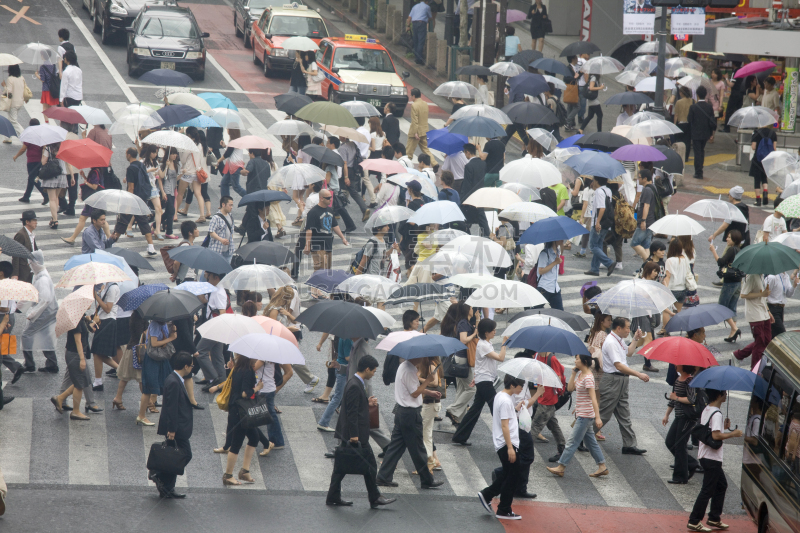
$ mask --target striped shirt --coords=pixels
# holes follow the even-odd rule
[[[677,378],[673,386],[673,391],[679,398],[683,397],[684,398],[688,397],[688,389],[691,378],[683,381]],[[676,400],[670,400],[668,405],[674,409],[676,418],[681,418],[686,416],[684,409],[686,405]]]
[[[595,413],[589,393],[589,389],[596,389],[593,373],[587,371],[582,378],[576,378],[575,387],[576,385],[576,406],[575,413],[577,417],[586,418],[595,418]]]

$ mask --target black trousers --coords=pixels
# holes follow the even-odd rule
[[[305,247],[305,231],[301,231],[298,238],[295,248],[294,252],[296,259],[295,263],[292,266],[292,271],[291,276],[296,279],[297,279],[302,258],[303,251]]]
[[[704,151],[707,141],[708,140],[700,140],[694,139],[692,141],[692,145],[695,152],[694,163],[694,177],[703,177],[704,155]]]
[[[500,497],[500,502],[497,509],[497,514],[506,514],[511,512],[511,505],[515,491],[516,491],[520,472],[519,451],[515,449],[517,456],[515,462],[511,463],[508,458],[508,448],[505,446],[496,452],[502,464],[502,472],[491,485],[481,491],[487,501],[499,495]]]
[[[421,408],[415,408],[396,406],[395,421],[390,442],[385,451],[385,457],[376,478],[384,482],[391,482],[397,465],[407,448],[414,465],[419,474],[422,485],[431,485],[434,481],[433,476],[427,467],[427,453],[423,441]]]
[[[588,113],[583,121],[581,122],[580,129],[584,130],[594,116],[596,119],[597,132],[602,132],[602,124],[603,114],[602,110],[601,105],[588,105]]]
[[[164,233],[167,235],[173,235],[173,221],[175,214],[175,200],[174,195],[169,195],[168,193],[166,203],[164,207],[164,214],[162,217],[162,225],[164,228]]]
[[[529,138],[526,131],[526,127],[522,124],[517,123],[513,123],[506,126],[506,136],[502,139],[501,139],[504,144],[508,143],[515,133],[519,133],[520,138],[523,144],[523,146],[527,146]],[[462,201],[464,200],[462,197]]]
[[[680,139],[685,145],[685,161],[688,161],[690,156],[692,144],[689,122],[685,122],[683,123],[678,123],[677,126],[681,129],[682,133]]]
[[[484,213],[483,210],[476,208],[477,207],[462,204],[460,208],[466,219],[467,232],[469,233],[469,230],[473,224],[478,224],[481,231],[481,235],[488,238],[488,235],[492,232],[489,228],[488,222]]]
[[[519,471],[514,495],[522,495],[526,493],[529,480],[530,468],[534,460],[534,446],[533,439],[530,433],[520,429],[519,434],[520,444],[518,454]],[[492,479],[493,484],[502,473],[503,468],[500,466],[493,470]]]
[[[784,306],[773,304],[768,304],[768,308],[774,319],[774,323],[771,324],[772,338],[774,338],[778,335],[786,331],[784,324]]]
[[[59,198],[59,207],[66,210],[66,214],[74,215],[74,207],[77,201],[78,193],[79,174],[73,174],[70,179],[70,175],[67,175],[67,181],[68,185],[65,196]],[[72,178],[74,184],[70,184],[70,180]],[[68,196],[68,202],[67,199],[67,194]]]
[[[346,474],[338,473],[335,463],[326,500],[329,503],[341,501],[341,484]],[[381,495],[376,482],[376,476],[371,473],[363,476],[365,484],[367,489],[369,502],[371,503],[379,499]],[[366,449],[368,454],[366,458],[370,465],[370,472],[377,472],[377,462],[371,449],[367,443]],[[342,445],[346,445],[344,442]]]
[[[360,192],[362,180],[360,175],[357,174],[357,169],[354,167],[348,167],[348,173],[350,184],[349,186],[345,185],[345,178],[340,178],[339,182],[341,190],[348,192],[350,196],[356,203],[363,214],[366,210],[367,206]]]
[[[706,509],[710,499],[711,505],[708,514],[708,520],[716,522],[720,520],[727,488],[727,481],[722,468],[722,462],[708,459],[700,459],[700,465],[704,468],[703,482],[701,490],[696,500],[689,518],[689,524],[696,524],[700,522],[705,515]]]
[[[345,233],[349,233],[354,231],[357,229],[352,219],[347,211],[346,207],[342,206],[338,200],[334,198],[334,202],[335,206],[334,210],[334,214],[340,217],[342,222],[344,223],[344,227],[342,231]],[[331,190],[332,194],[336,194],[336,192]]]
[[[684,417],[675,417],[668,431],[665,441],[667,447],[674,458],[674,467],[672,477],[673,481],[688,481],[690,471],[695,471],[699,465],[698,461],[693,457],[689,455],[686,446],[690,437],[690,430],[693,426],[694,422]]]
[[[166,490],[173,490],[178,476],[164,473],[158,473],[157,475]],[[191,461],[192,455],[191,445],[188,439],[182,439],[176,438],[175,442],[178,448],[184,451],[189,457],[189,461]]]
[[[42,194],[43,198],[47,198],[46,193],[43,193],[40,185],[36,181],[41,166],[41,162],[29,162],[27,164],[28,178],[25,192],[22,198],[29,199],[31,194],[34,187]]]
[[[484,406],[488,405],[491,413],[493,410],[493,402],[496,392],[491,381],[483,381],[476,384],[476,393],[473,399],[472,405],[460,423],[451,440],[456,443],[465,443],[469,438],[474,427],[479,419]]]
[[[116,223],[113,231],[121,236],[126,233],[128,225],[132,217],[134,218],[139,228],[142,235],[146,235],[152,233],[151,228],[147,215],[118,214]]]

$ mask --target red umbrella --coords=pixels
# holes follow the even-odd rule
[[[691,365],[704,368],[718,365],[717,361],[707,347],[686,337],[663,337],[649,343],[637,353],[649,359],[653,359],[670,363],[677,365]]]
[[[71,124],[87,124],[86,119],[78,112],[69,108],[61,107],[51,107],[43,111],[43,115],[49,118],[62,121]]]
[[[62,142],[57,155],[58,159],[62,160],[76,168],[80,169],[98,167],[108,167],[113,151],[87,138],[86,139],[70,140],[66,140]]]

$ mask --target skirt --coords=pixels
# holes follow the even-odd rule
[[[65,351],[65,360],[67,368],[67,372],[72,383],[77,389],[82,390],[90,386],[89,379],[85,370],[81,370],[80,365],[80,356],[77,352]],[[88,365],[88,360],[86,364]]]
[[[142,362],[141,378],[142,394],[154,394],[161,395],[165,379],[173,371],[171,366],[169,360],[161,361],[156,361],[145,355]]]
[[[91,354],[109,357],[114,357],[117,352],[117,346],[116,319],[105,319],[100,322],[99,328],[93,337],[91,345]]]
[[[197,179],[196,174],[186,174],[182,176],[181,176],[180,180],[188,184],[191,184],[198,180]]]
[[[64,189],[68,187],[68,180],[66,174],[62,174],[57,177],[45,180],[42,180],[40,185],[42,189]]]
[[[53,98],[48,90],[43,90],[40,99],[40,103],[45,104],[52,106],[58,106],[60,101],[56,98]]]
[[[132,350],[125,347],[123,350],[123,354],[119,362],[119,365],[117,371],[117,376],[120,381],[132,381],[142,382],[142,370],[133,368],[133,363]]]
[[[116,346],[120,346],[125,347],[128,343],[130,339],[130,317],[118,317],[116,320]]]

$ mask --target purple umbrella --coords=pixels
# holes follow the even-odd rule
[[[523,12],[518,10],[508,9],[506,16],[506,24],[510,23],[526,20],[528,16]],[[500,13],[498,13],[496,17],[496,22],[500,22]]]
[[[648,145],[632,144],[630,145],[622,146],[610,154],[611,157],[619,161],[639,161],[650,162],[666,160],[666,156],[657,149]]]

